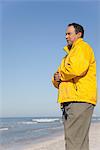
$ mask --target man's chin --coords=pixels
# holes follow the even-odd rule
[[[70,42],[68,42],[68,46],[72,46],[72,43]]]
[[[72,46],[72,42],[68,41],[67,42],[68,46]]]

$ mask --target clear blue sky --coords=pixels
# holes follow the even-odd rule
[[[85,31],[85,35],[84,40],[88,42],[93,48],[97,62],[97,69],[98,91],[98,96],[100,93],[100,31],[100,2],[95,0],[79,2],[80,1],[61,1],[59,0],[54,2],[52,1],[47,2],[42,0],[37,2],[33,1],[26,1],[22,0],[13,2],[9,0],[4,1],[6,2],[0,2],[0,65],[0,111],[0,116],[4,117],[13,116],[60,116],[61,114],[59,107],[59,104],[57,104],[57,90],[53,86],[51,82],[51,78],[53,74],[56,70],[62,58],[66,54],[63,50],[63,48],[66,44],[65,35],[67,24],[74,22],[78,23],[84,26]],[[95,109],[95,114],[100,116],[100,103],[99,101]]]

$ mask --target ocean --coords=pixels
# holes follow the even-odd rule
[[[61,134],[59,133],[63,132],[63,128],[62,119],[57,117],[40,117],[36,118],[30,117],[23,117],[19,118],[0,118],[0,150],[21,150],[28,146],[32,144],[40,141],[46,138],[49,138],[56,135],[57,134]]]
[[[63,123],[61,118],[57,117],[40,117],[36,118],[30,117],[24,117],[18,118],[19,117],[15,118],[0,118],[0,150],[22,150],[30,145],[31,145],[44,139],[51,138],[62,133],[60,132],[63,132]],[[96,123],[100,122],[100,117],[93,117],[92,120],[92,122],[96,122]]]

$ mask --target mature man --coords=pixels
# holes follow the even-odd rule
[[[84,41],[83,40],[84,34],[84,30],[82,26],[76,23],[72,23],[67,26],[66,37],[67,43],[68,45],[64,47],[64,49],[67,53],[65,57],[63,58],[61,63],[59,67],[52,80],[53,84],[58,90],[58,101],[60,104],[63,111],[64,126],[65,136],[65,144],[66,150],[89,150],[89,130],[94,107],[96,104],[96,62],[93,51],[89,44],[88,44]]]

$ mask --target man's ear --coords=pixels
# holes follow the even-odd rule
[[[82,35],[82,33],[80,32],[78,33],[77,34],[77,35],[79,39]]]

